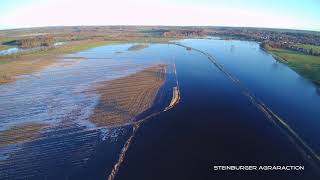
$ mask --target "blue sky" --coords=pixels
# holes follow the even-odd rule
[[[282,28],[313,30],[320,31],[320,0],[227,0],[223,1],[219,0],[0,0],[0,29],[26,27],[49,26],[72,25],[183,25],[191,25],[228,26],[242,26],[259,27]]]

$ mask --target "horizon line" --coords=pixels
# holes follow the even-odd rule
[[[16,30],[23,29],[41,28],[60,27],[101,27],[106,26],[104,27],[111,26],[130,26],[135,27],[133,26],[150,27],[158,27],[156,26],[165,27],[212,27],[231,28],[258,28],[265,29],[284,30],[291,30],[300,31],[319,32],[320,34],[320,29],[310,29],[290,28],[273,27],[253,26],[237,26],[213,25],[132,25],[134,24],[127,25],[121,24],[113,25],[109,24],[111,25],[53,25],[39,26],[21,27],[17,27],[1,28],[0,26],[0,31]]]

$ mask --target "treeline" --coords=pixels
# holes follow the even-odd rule
[[[264,41],[266,42],[261,43],[260,46],[265,49],[273,48],[277,48],[286,49],[294,51],[303,53],[304,54],[316,56],[320,56],[320,51],[315,50],[312,48],[308,48],[298,47],[298,46],[286,43],[280,42]]]
[[[55,43],[55,39],[51,37],[33,37],[35,38],[30,38],[15,40],[16,45],[22,48],[29,48],[43,46],[50,46],[54,41]]]
[[[201,36],[205,36],[208,34],[203,30],[170,30],[172,31],[163,32],[163,37],[188,37]]]
[[[305,54],[307,54],[315,56],[320,56],[320,51],[315,50],[312,48],[307,49],[305,48],[293,46],[289,46],[288,49],[304,53]]]
[[[30,48],[44,46],[49,46],[53,44],[56,41],[55,38],[51,37],[31,37],[29,38],[19,39],[6,42],[2,43],[3,45],[16,46],[20,47],[21,48]]]

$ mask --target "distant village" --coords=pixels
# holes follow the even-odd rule
[[[320,32],[306,31],[259,28],[229,27],[183,27],[161,26],[76,26],[72,27],[47,27],[35,29],[20,29],[9,31],[0,31],[0,36],[7,37],[14,36],[15,40],[0,42],[3,45],[16,46],[26,48],[40,46],[50,46],[57,41],[68,41],[91,40],[122,40],[138,38],[147,38],[151,37],[166,38],[187,38],[217,36],[227,39],[236,39],[249,40],[261,42],[261,47],[266,47],[279,48],[291,50],[314,56],[320,56]],[[16,35],[23,32],[23,33],[38,34],[35,36],[25,37]]]
[[[236,39],[251,40],[261,42],[261,46],[264,47],[268,46],[274,48],[280,48],[287,49],[307,54],[316,56],[320,56],[320,51],[317,49],[309,48],[305,48],[300,45],[307,45],[320,46],[320,33],[314,32],[303,31],[287,30],[280,30],[257,28],[242,28],[220,27],[211,27],[194,30],[173,30],[163,33],[163,36],[168,37],[176,37],[183,36],[181,37],[204,36],[218,36],[223,37],[226,39]]]

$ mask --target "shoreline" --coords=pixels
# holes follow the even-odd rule
[[[300,58],[301,57],[295,57],[291,59],[287,59],[284,57],[281,56],[285,56],[291,52],[293,56],[296,53],[283,49],[279,49],[281,50],[288,51],[287,53],[285,52],[277,52],[281,54],[280,55],[275,53],[274,50],[271,49],[271,50],[264,48],[260,47],[261,49],[272,56],[273,58],[279,62],[283,63],[298,74],[300,75],[307,80],[311,82],[317,86],[317,88],[320,88],[320,79],[316,76],[318,76],[317,73],[320,73],[317,69],[313,69],[313,71],[307,68],[310,67],[314,67],[310,65],[314,65],[312,61],[313,59],[312,60]],[[312,58],[316,59],[317,58],[320,60],[320,57],[315,57],[313,56],[301,54],[298,53],[297,55],[300,56],[302,56],[306,58]],[[297,58],[297,60],[294,60],[294,58]],[[318,62],[319,64],[320,66],[320,62]]]
[[[44,49],[27,52],[24,52],[10,55],[0,56],[0,85],[13,82],[17,79],[17,76],[28,74],[41,71],[45,67],[54,63],[61,57],[67,54],[70,54],[105,45],[110,45],[126,43],[145,43],[149,44],[160,43],[167,43],[172,40],[177,40],[177,38],[168,38],[146,37],[139,37],[135,38],[124,39],[106,40],[89,40],[71,41],[65,44],[58,47],[49,47]]]
[[[50,49],[47,51],[30,52],[24,53],[19,56],[13,55],[4,56],[0,57],[0,85],[10,83],[16,81],[18,76],[32,73],[41,71],[44,68],[57,62],[57,60],[67,54],[73,53],[102,45],[106,45],[115,43],[117,42],[105,41],[85,41],[81,42],[76,42],[75,44],[71,44],[63,45],[60,47]]]

